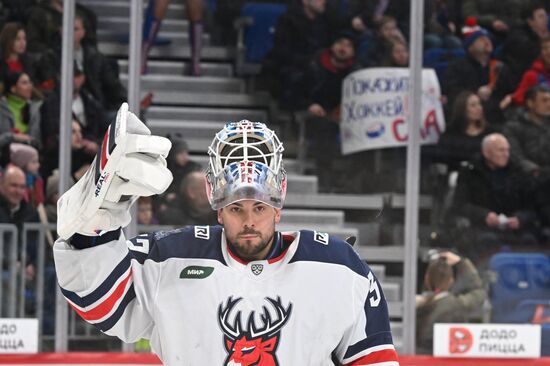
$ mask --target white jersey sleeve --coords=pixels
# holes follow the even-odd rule
[[[83,249],[77,249],[66,241],[59,239],[54,246],[54,256],[58,280],[63,294],[73,309],[86,321],[93,324],[106,334],[116,336],[126,342],[133,342],[143,338],[150,338],[153,330],[153,315],[151,311],[151,305],[155,300],[159,275],[159,266],[144,261],[152,246],[149,235],[139,236],[131,240],[126,240],[120,229],[106,234],[93,240],[104,240],[100,245],[95,244]]]
[[[355,293],[352,301],[355,309],[355,322],[346,331],[336,351],[338,358],[343,365],[372,365],[399,366],[398,357],[393,344],[390,328],[387,304],[380,284],[368,266],[364,264],[366,276],[356,277],[353,285]]]

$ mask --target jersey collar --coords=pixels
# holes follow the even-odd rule
[[[222,244],[222,253],[227,264],[231,267],[241,271],[247,271],[253,277],[261,278],[277,270],[282,266],[288,263],[296,251],[299,241],[300,232],[288,232],[282,233],[276,232],[277,240],[274,247],[266,259],[246,262],[239,258],[236,254],[232,252],[227,243],[225,235],[222,235],[221,246]]]

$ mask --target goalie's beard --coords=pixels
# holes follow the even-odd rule
[[[246,262],[265,259],[270,252],[273,245],[275,235],[275,231],[272,232],[269,238],[264,238],[261,232],[250,229],[246,229],[237,234],[235,238],[227,237],[227,243],[230,251],[242,260]],[[259,242],[255,245],[252,239],[243,239],[238,237],[245,235],[252,235],[250,234],[258,235]],[[261,258],[257,257],[264,251],[266,252]]]

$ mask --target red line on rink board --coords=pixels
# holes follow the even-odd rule
[[[105,365],[160,365],[161,363],[155,354],[141,353],[88,352],[70,352],[68,353],[42,353],[30,355],[0,355],[0,365],[27,365],[46,364],[67,365],[82,364]],[[530,359],[508,359],[462,358],[437,358],[429,356],[399,356],[400,366],[477,366],[481,365],[486,366],[550,366],[550,358]]]

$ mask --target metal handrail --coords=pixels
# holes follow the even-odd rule
[[[0,304],[0,309],[7,317],[15,317],[16,313],[17,295],[16,297],[17,279],[17,254],[18,232],[17,227],[12,224],[0,224],[0,263],[2,263],[2,267],[4,267],[4,245],[9,245],[8,257],[7,261],[8,265],[7,276],[6,281],[8,285],[7,290],[8,290],[6,306],[7,304],[7,310],[2,309],[4,304],[3,300]],[[2,268],[2,286],[0,286],[0,299],[3,299],[4,282],[4,268]]]

